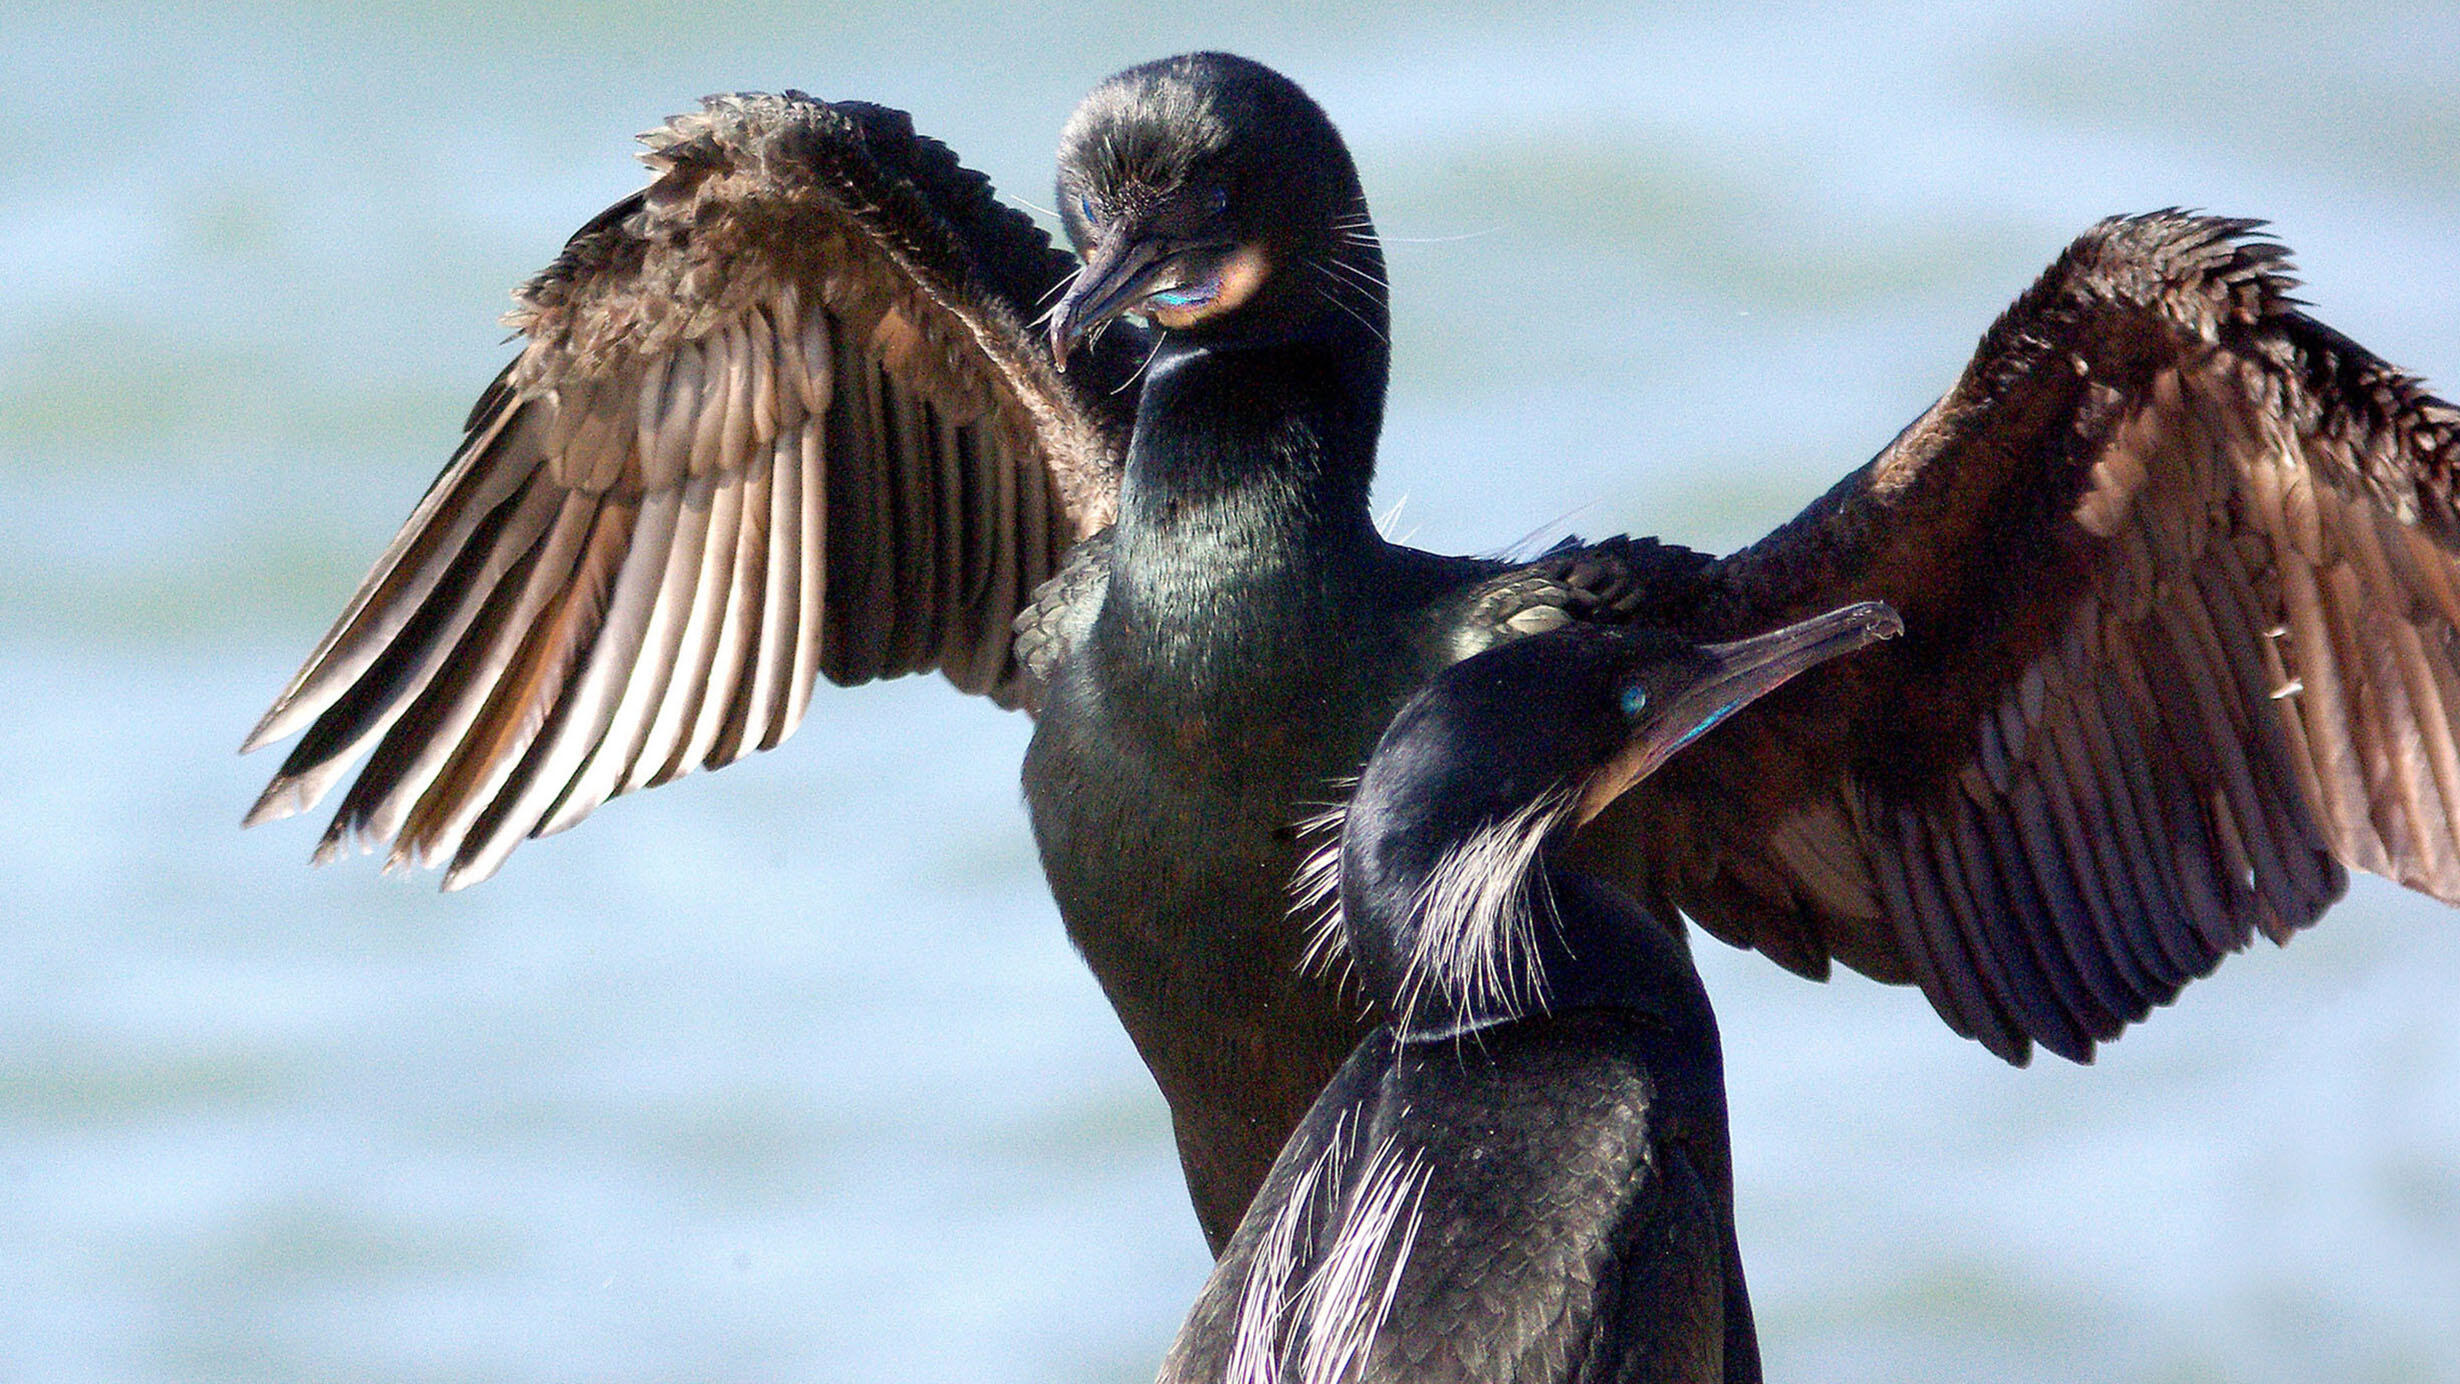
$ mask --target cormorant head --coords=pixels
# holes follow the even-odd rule
[[[1062,134],[1056,192],[1061,215],[1084,264],[1049,320],[1053,350],[1063,361],[1079,341],[1122,313],[1144,313],[1165,330],[1221,341],[1292,339],[1328,328],[1383,339],[1388,333],[1383,267],[1350,153],[1322,109],[1290,80],[1254,61],[1219,53],[1194,53],[1129,68],[1104,82],[1081,105]]]
[[[1448,669],[1413,698],[1387,728],[1346,811],[1340,850],[1340,915],[1350,959],[1368,995],[1382,1005],[1404,1037],[1455,1034],[1519,1016],[1548,1003],[1551,964],[1564,954],[1542,856],[1675,754],[1739,709],[1809,667],[1901,632],[1901,621],[1884,603],[1864,602],[1733,643],[1698,645],[1663,630],[1577,625],[1503,645]]]

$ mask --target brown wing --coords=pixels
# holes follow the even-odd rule
[[[1688,616],[1703,634],[1740,634],[1862,597],[1889,600],[1905,617],[1907,637],[1801,680],[1679,758],[1618,808],[1608,849],[1657,902],[1676,904],[1714,933],[1819,976],[1833,956],[1886,981],[1917,980],[1949,1025],[2019,1063],[2035,1041],[2078,1061],[2260,932],[2277,940],[2310,923],[2345,889],[2345,863],[2459,903],[2460,521],[2452,496],[2460,413],[2295,307],[2283,249],[2248,236],[2256,224],[2165,213],[2104,223],[2076,242],[1992,329],[1954,390],[1866,466],[1775,534],[1705,571]]]
[[[326,859],[351,840],[391,844],[390,865],[448,862],[447,889],[486,878],[524,837],[568,827],[609,797],[776,745],[801,719],[816,674],[845,684],[939,667],[957,686],[1015,705],[1023,694],[1009,624],[1071,543],[1109,522],[1128,418],[1107,387],[1117,351],[1062,376],[1029,327],[1040,299],[1057,291],[1073,262],[898,112],[789,94],[718,97],[646,137],[652,183],[583,227],[556,262],[523,289],[509,321],[529,342],[473,409],[462,446],[245,748],[307,731],[248,819],[252,823],[307,810],[371,748],[318,851]]]

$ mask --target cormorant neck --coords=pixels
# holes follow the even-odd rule
[[[1505,886],[1480,901],[1441,884],[1432,873],[1389,877],[1369,889],[1343,891],[1343,919],[1362,990],[1391,1017],[1396,1037],[1406,1042],[1453,1040],[1540,1014],[1603,1007],[1654,1017],[1676,1028],[1714,1024],[1694,967],[1670,930],[1653,921],[1636,900],[1607,883],[1558,861],[1562,832],[1531,861],[1488,857],[1471,863]],[[1396,854],[1423,859],[1451,858],[1449,848],[1421,854],[1423,843],[1411,843]]]
[[[1608,881],[1548,858],[1540,863],[1538,886],[1551,892],[1558,927],[1540,933],[1538,969],[1545,983],[1545,1007],[1551,1011],[1608,1007],[1660,1018],[1677,1027],[1713,1027],[1713,1017],[1693,963],[1674,930],[1655,918],[1634,898]]]
[[[1137,564],[1161,551],[1187,553],[1218,545],[1247,576],[1373,547],[1376,540],[1368,503],[1388,376],[1388,349],[1380,339],[1346,322],[1297,339],[1256,343],[1212,341],[1165,333],[1147,369],[1121,492],[1117,537],[1127,561]]]

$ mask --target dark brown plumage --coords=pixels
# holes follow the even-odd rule
[[[2447,901],[2460,900],[2459,588],[2451,469],[2460,456],[2460,413],[2297,308],[2282,248],[2252,236],[2256,224],[2168,212],[2105,223],[2079,240],[1994,326],[1954,390],[1866,466],[1771,536],[1712,567],[1662,609],[1700,632],[1732,631],[1860,597],[1891,601],[1908,623],[1901,645],[1767,700],[1623,804],[1596,841],[1649,898],[1678,905],[1712,931],[1816,977],[1834,956],[1879,979],[1918,981],[1951,1026],[2017,1061],[2033,1040],[2080,1059],[2259,932],[2278,940],[2314,920],[2345,888],[2344,863],[2381,873]]]
[[[1117,323],[1057,367],[1035,319],[1066,290],[1071,260],[896,113],[793,96],[722,98],[651,137],[652,184],[591,223],[522,297],[523,353],[479,402],[463,447],[249,746],[306,731],[249,820],[305,811],[367,754],[319,854],[359,840],[466,885],[609,797],[780,742],[819,674],[844,683],[939,667],[963,689],[1041,707],[1028,797],[1064,917],[1170,1097],[1203,1219],[1218,1245],[1289,1129],[1369,1018],[1329,979],[1292,973],[1301,949],[1279,892],[1299,854],[1289,826],[1359,764],[1387,717],[1437,668],[1519,634],[1577,620],[1646,621],[1715,642],[1863,598],[1902,610],[1907,638],[1741,714],[1596,823],[1575,846],[1579,867],[1620,880],[1647,905],[1817,977],[1836,959],[1883,980],[1918,983],[1951,1027],[2020,1062],[2037,1042],[2078,1060],[2260,931],[2277,939],[2321,915],[2351,864],[2460,901],[2460,520],[2452,501],[2455,412],[2294,304],[2284,253],[2245,223],[2164,211],[2091,229],[1993,327],[1957,388],[1871,462],[1770,537],[1724,560],[1622,539],[1516,567],[1383,544],[1365,511],[1386,370],[1380,261],[1339,135],[1287,80],[1234,58],[1195,54],[1114,77],[1071,128],[1086,151],[1127,130],[1151,156],[1119,170],[1084,152],[1063,173],[1072,232],[1107,255],[1102,299],[1070,303],[1063,339],[1140,310],[1179,324],[1156,336]],[[1205,139],[1170,140],[1174,113],[1206,110]]]
[[[355,839],[391,847],[390,864],[448,864],[447,889],[485,879],[524,837],[569,827],[607,798],[776,745],[800,721],[816,672],[843,684],[937,668],[963,689],[1015,706],[1025,697],[1009,626],[1070,545],[1110,521],[1130,401],[1114,398],[1119,355],[1094,355],[1064,375],[1025,326],[1073,263],[899,112],[788,96],[723,97],[645,137],[653,183],[585,225],[507,316],[529,343],[472,410],[463,445],[326,638],[247,741],[251,749],[311,727],[247,820],[266,821],[310,808],[362,752],[375,750],[319,848],[325,859]]]

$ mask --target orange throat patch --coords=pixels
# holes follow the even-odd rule
[[[1205,302],[1178,307],[1155,307],[1148,313],[1153,322],[1166,329],[1183,329],[1236,309],[1251,299],[1271,273],[1270,262],[1261,247],[1251,242],[1238,246],[1224,261],[1218,272],[1219,292]]]

